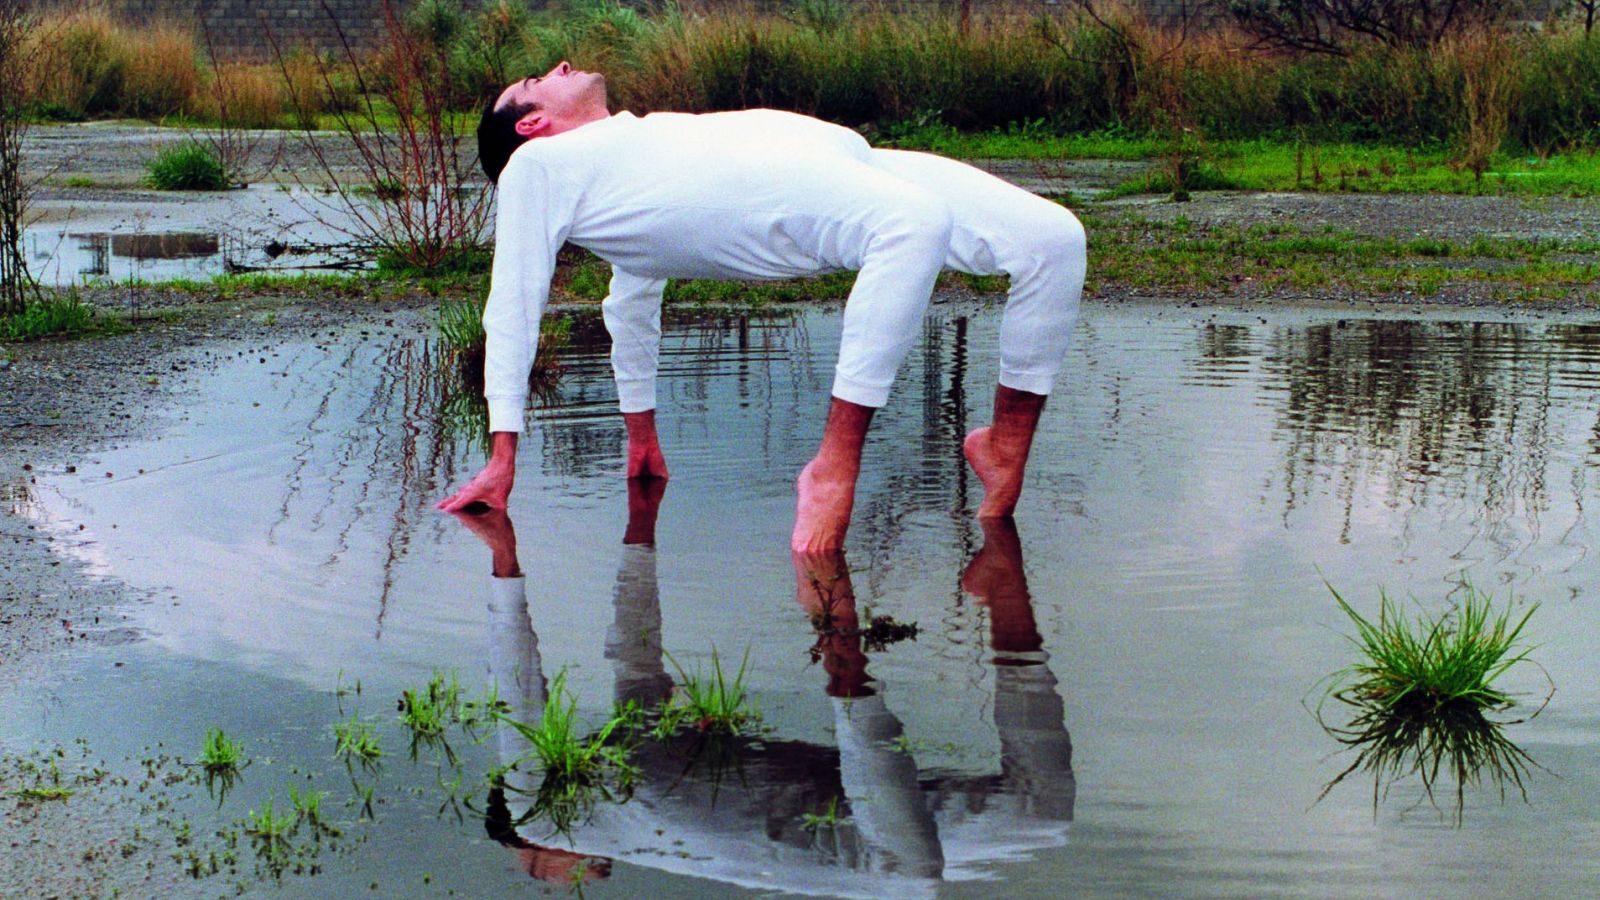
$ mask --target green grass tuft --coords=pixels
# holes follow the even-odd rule
[[[67,293],[62,295],[48,296],[30,302],[20,314],[0,317],[0,342],[22,342],[52,337],[117,331],[117,323],[113,320],[99,318],[95,310],[80,299],[76,293]]]
[[[365,766],[372,766],[385,755],[378,741],[371,723],[361,720],[358,715],[354,714],[348,721],[336,723],[333,727],[336,740],[335,756],[344,760],[358,762]]]
[[[225,190],[231,187],[225,167],[215,151],[201,144],[192,142],[162,151],[155,159],[149,162],[146,180],[151,187],[161,190]]]
[[[829,800],[828,804],[818,813],[805,812],[801,813],[802,829],[809,832],[815,832],[822,829],[832,829],[837,827],[840,821],[838,810],[839,797],[835,796]]]
[[[242,743],[227,738],[222,730],[212,727],[207,732],[199,763],[208,773],[217,774],[236,771],[242,766],[244,760]]]
[[[1324,787],[1319,800],[1354,772],[1372,774],[1374,813],[1389,787],[1413,775],[1420,781],[1424,796],[1436,809],[1435,786],[1442,776],[1454,781],[1455,821],[1459,827],[1464,814],[1466,786],[1488,782],[1498,787],[1503,802],[1509,784],[1526,799],[1525,778],[1537,763],[1504,734],[1504,727],[1538,714],[1542,705],[1526,718],[1507,722],[1489,717],[1514,707],[1513,698],[1494,684],[1509,668],[1528,660],[1531,649],[1518,643],[1537,603],[1515,616],[1513,600],[1497,611],[1491,597],[1466,584],[1464,599],[1443,616],[1407,618],[1399,605],[1381,591],[1377,621],[1362,616],[1330,585],[1329,590],[1357,631],[1352,639],[1364,659],[1331,675],[1315,716],[1338,741],[1357,751],[1355,760]],[[1323,719],[1324,704],[1332,698],[1354,711],[1349,723],[1335,728]]]
[[[1337,603],[1357,629],[1353,641],[1365,659],[1333,675],[1328,694],[1353,704],[1404,710],[1430,710],[1453,704],[1467,704],[1482,710],[1505,709],[1514,701],[1493,684],[1510,667],[1526,660],[1532,648],[1519,646],[1519,638],[1538,605],[1532,603],[1520,617],[1514,617],[1513,603],[1496,612],[1492,598],[1467,584],[1464,597],[1449,614],[1436,618],[1419,616],[1412,621],[1381,589],[1376,623],[1358,613],[1330,584],[1329,589]]]
[[[280,816],[274,815],[272,800],[266,800],[259,811],[251,810],[246,819],[246,832],[252,836],[269,843],[276,843],[284,840],[297,821],[297,817],[289,815]]]
[[[761,717],[751,702],[744,681],[747,670],[749,652],[747,648],[738,671],[731,680],[724,674],[717,651],[713,647],[711,675],[689,674],[668,654],[668,659],[678,671],[680,683],[674,693],[662,707],[655,731],[658,737],[670,736],[686,725],[691,725],[700,732],[736,735],[759,722]]]
[[[636,705],[619,709],[594,734],[586,734],[579,725],[576,700],[567,689],[565,670],[552,679],[542,713],[536,723],[526,723],[501,714],[499,720],[519,733],[531,746],[530,752],[512,765],[520,767],[524,762],[536,765],[543,776],[530,810],[529,819],[547,818],[558,832],[564,832],[590,812],[596,802],[628,797],[638,770],[630,761],[634,729],[640,716]]]

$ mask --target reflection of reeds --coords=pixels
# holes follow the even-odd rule
[[[1508,784],[1515,787],[1526,802],[1525,778],[1537,762],[1502,732],[1510,722],[1491,720],[1481,708],[1469,701],[1459,700],[1433,705],[1414,700],[1396,706],[1356,705],[1357,715],[1344,727],[1323,726],[1331,736],[1358,752],[1355,760],[1325,786],[1318,799],[1326,796],[1335,786],[1357,771],[1372,774],[1374,810],[1391,785],[1414,775],[1419,778],[1428,801],[1437,807],[1434,787],[1441,773],[1455,781],[1455,820],[1458,826],[1463,818],[1466,786],[1489,783],[1498,789],[1503,802]]]
[[[1502,733],[1505,726],[1536,716],[1543,706],[1521,720],[1495,720],[1489,714],[1509,711],[1516,702],[1493,683],[1511,667],[1527,660],[1531,649],[1518,643],[1537,604],[1530,605],[1520,618],[1513,617],[1512,601],[1497,612],[1491,598],[1466,584],[1464,599],[1440,618],[1418,617],[1413,621],[1381,590],[1377,622],[1363,616],[1329,585],[1336,602],[1358,629],[1353,640],[1364,659],[1331,675],[1316,714],[1325,731],[1358,753],[1354,761],[1324,787],[1319,800],[1354,772],[1368,772],[1374,777],[1374,809],[1390,786],[1413,775],[1419,778],[1428,801],[1436,806],[1434,787],[1441,773],[1455,780],[1455,822],[1462,821],[1466,785],[1492,783],[1504,798],[1508,783],[1526,799],[1524,778],[1536,764],[1530,756]],[[1322,709],[1330,697],[1355,711],[1352,719],[1341,727],[1327,724]]]
[[[438,357],[453,369],[455,378],[443,373],[436,411],[441,432],[464,436],[486,454],[488,446],[488,419],[483,390],[486,337],[482,323],[482,303],[472,300],[446,301],[440,308],[439,328],[443,345]],[[560,355],[569,342],[571,319],[545,319],[541,329],[539,345],[529,379],[530,392],[534,398],[547,403],[555,397],[564,369]]]

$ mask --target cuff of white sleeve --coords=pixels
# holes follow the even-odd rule
[[[1054,378],[1053,374],[1021,374],[1001,371],[998,381],[1002,386],[1016,390],[1042,395],[1047,395],[1051,393],[1053,386]]]
[[[489,431],[494,432],[506,431],[521,434],[525,423],[526,395],[498,395],[486,397],[489,421]]]
[[[634,413],[650,411],[656,408],[656,378],[651,378],[620,380],[616,382],[619,406],[622,413]]]
[[[886,405],[890,391],[890,385],[870,386],[849,378],[841,373],[836,373],[832,391],[832,397],[866,407],[880,408]]]
[[[526,612],[526,580],[524,576],[504,577],[491,577],[488,609],[493,613]]]

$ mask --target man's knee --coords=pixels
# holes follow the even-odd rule
[[[1048,222],[1034,232],[1028,239],[1032,245],[1032,256],[1051,267],[1083,265],[1086,260],[1087,239],[1085,229],[1077,217],[1063,208],[1059,213],[1051,215]]]

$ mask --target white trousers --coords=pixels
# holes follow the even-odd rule
[[[846,305],[832,396],[864,406],[881,407],[887,402],[894,376],[917,336],[939,271],[948,268],[976,275],[1007,275],[1011,281],[1000,331],[1000,384],[1034,394],[1048,394],[1064,361],[1077,315],[1086,269],[1086,233],[1076,217],[1066,209],[964,163],[925,153],[874,149],[863,163],[832,168],[825,190],[847,205],[871,211],[851,237],[835,231],[829,259],[819,261],[819,269],[856,268],[859,273]],[[612,361],[623,413],[654,409],[660,332],[660,295],[665,279],[636,277],[618,269],[603,309],[613,340]]]

